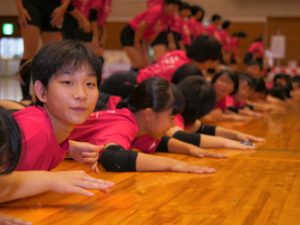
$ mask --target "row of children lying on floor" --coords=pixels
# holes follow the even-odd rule
[[[243,141],[263,143],[264,139],[240,132],[219,127],[201,124],[200,119],[214,109],[218,93],[214,91],[213,86],[202,78],[199,73],[181,80],[177,86],[165,79],[154,77],[140,81],[130,94],[129,98],[124,99],[117,104],[117,109],[97,110],[92,114],[98,100],[98,88],[101,78],[101,64],[95,55],[80,44],[72,41],[55,42],[42,48],[33,60],[31,73],[36,97],[35,106],[29,106],[21,110],[12,113],[1,108],[1,121],[0,166],[2,175],[11,174],[0,178],[1,185],[0,201],[7,201],[40,193],[46,191],[51,191],[67,193],[77,193],[89,196],[94,194],[86,189],[98,189],[104,191],[112,187],[113,183],[94,178],[81,171],[48,172],[64,160],[66,155],[81,163],[85,163],[97,172],[98,160],[107,171],[166,171],[200,173],[213,173],[215,169],[191,164],[170,158],[146,153],[167,152],[188,154],[197,157],[207,157],[224,158],[224,155],[216,154],[201,148],[255,149],[255,145],[249,145]],[[202,55],[192,49],[188,54],[190,62],[187,67],[200,70],[204,64],[196,59]],[[230,71],[225,71],[215,76],[215,88],[219,80],[234,77]],[[214,38],[200,37],[194,44],[201,43],[205,40],[212,42]],[[234,93],[235,88],[233,84],[231,88],[226,88],[226,93]],[[134,147],[140,151],[131,151]]]
[[[222,136],[240,140],[250,139],[254,141],[261,141],[261,139],[245,134],[220,128],[203,125],[197,129],[202,132],[217,135],[216,137],[196,134],[189,135],[183,131],[176,132],[173,137],[162,137],[172,125],[174,116],[180,113],[184,107],[184,100],[179,90],[174,85],[163,79],[155,78],[144,81],[135,89],[126,106],[125,102],[119,104],[127,107],[113,111],[98,111],[89,116],[94,109],[98,98],[98,86],[101,75],[101,64],[94,55],[80,44],[69,41],[65,41],[44,46],[32,62],[32,75],[34,89],[37,99],[35,105],[12,113],[1,109],[1,174],[7,174],[15,170],[19,171],[6,176],[1,177],[1,201],[12,200],[50,190],[58,192],[69,192],[87,195],[93,195],[87,189],[91,188],[105,190],[111,187],[112,183],[93,178],[82,172],[45,172],[56,167],[65,157],[67,153],[75,160],[89,165],[96,171],[99,154],[101,152],[100,162],[108,171],[171,171],[201,173],[212,173],[215,169],[194,165],[173,159],[140,152],[128,151],[131,147],[138,147],[141,143],[137,137],[147,139],[151,148],[144,147],[145,152],[166,151],[190,154],[199,157],[207,156],[220,158],[222,155],[210,153],[199,147],[222,147],[251,149],[255,147],[243,145],[237,141],[224,138]],[[199,82],[205,87],[206,83],[200,78]],[[155,141],[161,137],[161,142]],[[87,141],[88,143],[77,141]]]

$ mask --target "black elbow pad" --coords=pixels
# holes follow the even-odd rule
[[[168,152],[168,143],[170,139],[170,137],[166,136],[164,136],[160,141],[156,149],[157,152]]]
[[[214,126],[208,125],[202,124],[201,125],[197,132],[195,133],[200,133],[210,135],[215,136],[216,132],[216,126]]]
[[[89,21],[96,21],[98,16],[98,10],[96,9],[91,9],[89,12]]]
[[[194,145],[199,147],[200,145],[201,138],[200,134],[194,133],[186,133],[182,131],[178,131],[176,132],[175,132],[173,136],[174,138],[187,143]]]
[[[137,154],[139,153],[132,151],[123,149],[121,146],[115,145],[111,145],[106,148],[99,159],[100,162],[103,167],[108,171],[136,171],[136,164]]]

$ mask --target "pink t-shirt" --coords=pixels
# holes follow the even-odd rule
[[[172,22],[171,27],[170,26],[171,31],[179,33],[181,35],[182,41],[185,45],[191,45],[191,32],[188,23],[188,21],[185,21],[182,17],[178,16],[175,16]]]
[[[186,64],[190,63],[190,61],[185,52],[180,50],[175,50],[177,51],[172,51],[165,54],[154,64],[150,65],[149,66],[145,68],[140,70],[137,77],[137,83],[140,83],[145,80],[155,76],[163,78],[169,81],[171,81],[173,75],[176,70],[184,64]]]
[[[239,44],[240,46],[239,39],[236,37],[231,37],[230,43],[230,47],[231,51],[235,57],[238,57],[239,55]]]
[[[118,104],[122,99],[120,96],[110,96],[106,105],[109,110],[113,110],[117,108],[116,107]]]
[[[147,135],[142,135],[144,136],[137,137],[134,141],[132,147],[137,149],[145,153],[154,153],[156,151],[157,147],[161,140],[155,139]]]
[[[129,22],[130,27],[135,31],[141,22],[146,22],[147,26],[143,34],[143,39],[146,40],[151,40],[159,34],[160,32],[167,31],[169,25],[172,24],[173,17],[165,15],[163,12],[163,7],[162,5],[158,5],[146,10],[139,14],[131,20]]]
[[[213,37],[221,43],[220,33],[218,32],[220,32],[217,27],[213,24],[211,24],[207,27],[206,31],[207,29],[207,33],[208,35]]]
[[[128,150],[131,148],[132,143],[136,136],[138,131],[138,125],[137,121],[132,112],[125,108],[122,109],[98,111],[91,114],[91,115],[86,122],[80,125],[76,126],[70,136],[70,139],[78,141],[88,142],[99,146],[104,145],[111,143],[117,144]]]
[[[259,57],[263,57],[264,55],[264,46],[263,42],[257,41],[259,42],[253,42],[247,50],[247,52],[254,53]]]
[[[173,121],[175,126],[179,127],[184,130],[185,129],[185,125],[184,118],[183,119],[182,115],[179,114],[175,116]]]
[[[12,114],[19,126],[22,133],[22,148],[20,161],[18,165],[17,170],[50,170],[56,167],[59,163],[63,161],[67,153],[69,148],[69,144],[68,139],[59,144],[55,136],[49,116],[45,109],[42,107],[37,107],[31,106]]]
[[[224,112],[228,107],[233,106],[233,98],[230,96],[225,96],[225,98],[224,98],[216,103],[216,104],[215,108],[219,108],[220,109]]]
[[[224,30],[220,30],[219,33],[220,38],[220,42],[222,46],[223,50],[228,51],[230,51],[231,47],[231,38],[227,31],[223,29]]]
[[[111,0],[73,0],[72,3],[86,18],[89,18],[89,14],[91,9],[97,9],[98,11],[97,21],[99,25],[103,26],[111,10]]]
[[[187,23],[192,36],[194,37],[192,38],[196,38],[206,33],[205,28],[202,23],[193,18],[190,18]]]

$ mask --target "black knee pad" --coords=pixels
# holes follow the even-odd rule
[[[199,147],[200,145],[201,138],[200,134],[194,133],[186,133],[182,131],[178,131],[176,132],[175,132],[173,136],[174,138],[187,143],[194,145]]]
[[[123,149],[121,146],[115,145],[111,145],[106,148],[105,149],[101,156],[99,160],[103,167],[108,171],[136,171],[136,164],[137,154],[139,153],[132,151]]]

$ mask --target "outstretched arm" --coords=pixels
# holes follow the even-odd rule
[[[4,202],[27,197],[39,194],[47,191],[51,191],[61,193],[68,193],[79,194],[87,196],[93,196],[93,193],[86,189],[93,189],[97,190],[106,191],[113,186],[113,183],[99,179],[94,178],[90,176],[83,171],[63,171],[59,172],[37,171],[24,171],[20,172],[18,171],[0,178],[0,184],[1,188],[0,193],[0,202]]]
[[[121,146],[115,144],[111,144],[106,147],[103,153],[100,158],[101,163],[106,170],[111,171],[166,171],[175,172],[198,173],[211,173],[215,171],[215,170],[211,168],[193,165],[188,163],[184,162],[178,160],[165,157],[141,153],[123,149]]]

